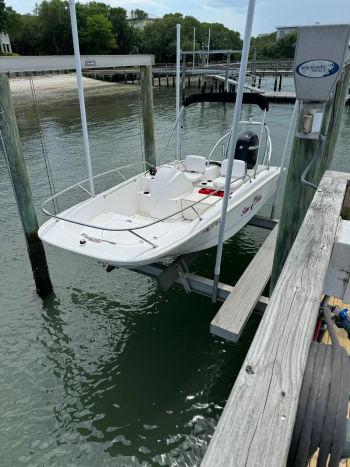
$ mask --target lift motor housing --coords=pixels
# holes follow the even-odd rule
[[[301,109],[297,126],[297,136],[301,138],[314,139],[319,139],[322,126],[325,106],[343,72],[344,65],[350,62],[350,51],[349,47],[350,33],[350,24],[341,24],[339,25],[317,25],[300,27],[294,61],[294,77],[296,93],[296,97],[300,102]]]

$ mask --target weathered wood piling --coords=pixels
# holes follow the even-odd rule
[[[0,73],[0,135],[5,157],[23,228],[26,241],[26,245],[32,269],[38,295],[42,297],[46,295],[52,291],[52,284],[50,278],[44,247],[38,236],[38,222],[34,206],[28,175],[24,158],[13,104],[7,74]]]
[[[153,100],[152,77],[152,65],[141,66],[141,102],[143,121],[143,133],[144,145],[145,159],[150,165],[154,166],[156,165],[155,142],[154,131],[153,108]]]
[[[295,138],[293,145],[287,177],[277,242],[271,281],[271,292],[273,289],[296,237],[315,192],[311,186],[301,182],[302,177],[308,164],[312,164],[307,178],[314,186],[318,185],[325,171],[329,168],[332,161],[336,143],[338,137],[341,119],[344,107],[345,99],[349,85],[350,64],[345,69],[341,78],[338,82],[334,91],[327,103],[325,111],[324,121],[321,131],[325,141],[321,145],[319,140]],[[317,160],[313,159],[316,154]]]

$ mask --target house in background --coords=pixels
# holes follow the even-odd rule
[[[128,22],[136,29],[141,30],[141,31],[144,30],[145,26],[150,23],[155,21],[155,20],[159,18],[153,17],[149,17],[145,18],[139,18],[141,19],[135,18],[128,18]]]
[[[277,31],[276,40],[282,39],[284,36],[292,32],[297,32],[300,26],[279,26],[281,27],[276,27]]]
[[[0,51],[4,53],[12,53],[11,43],[10,40],[9,35],[4,33],[0,32]]]

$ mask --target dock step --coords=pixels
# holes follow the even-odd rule
[[[235,286],[233,290],[225,301],[212,321],[210,328],[211,333],[230,341],[237,342],[250,316],[262,294],[271,276],[273,261],[278,229],[278,225],[276,225],[271,232]]]

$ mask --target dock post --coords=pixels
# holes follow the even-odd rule
[[[41,298],[48,294],[53,290],[48,268],[45,251],[42,243],[38,236],[38,222],[33,202],[28,175],[23,154],[19,133],[7,75],[1,72],[0,77],[0,140],[7,165],[20,216],[25,236],[28,253],[38,294]]]
[[[141,66],[140,80],[141,82],[141,102],[143,121],[143,135],[144,141],[145,161],[154,166],[156,165],[155,144],[154,132],[153,109],[153,97],[152,74],[152,65]]]
[[[274,92],[278,91],[277,90],[277,81],[278,79],[276,74],[274,84]]]
[[[201,91],[202,93],[205,92],[206,82],[206,77],[205,70],[206,60],[205,55],[203,52],[201,59],[202,57],[202,62],[201,66],[203,71],[201,77]]]
[[[225,91],[228,92],[229,88],[229,81],[230,63],[230,53],[227,53],[226,65],[225,80]]]
[[[253,57],[251,67],[252,80],[252,84],[255,88],[256,82],[256,66],[257,54],[257,50],[255,47],[253,50]]]
[[[324,155],[327,159],[327,165],[330,166],[333,158],[337,140],[339,135],[341,120],[342,115],[344,110],[344,103],[345,103],[349,88],[350,76],[350,64],[344,68],[343,74],[339,81],[335,91],[334,102],[334,112],[332,126],[332,130],[328,136],[325,142],[324,147]]]
[[[285,189],[281,216],[271,279],[270,291],[271,295],[287,257],[296,237],[315,192],[311,187],[302,183],[301,178],[306,168],[311,162],[317,150],[318,140],[294,138],[292,151]],[[318,160],[317,166],[309,172],[308,178],[313,184],[318,185],[324,173],[329,167],[332,161],[335,146],[338,138],[341,119],[348,87],[350,74],[350,65],[344,69],[342,78],[338,82],[335,89],[326,106],[322,134],[326,135]]]
[[[281,92],[282,86],[282,74],[280,74],[279,79],[278,91]]]
[[[186,84],[186,72],[187,68],[186,59],[186,54],[183,54],[182,59],[182,64],[181,83],[181,97],[182,101],[184,100],[186,92],[185,90]]]

